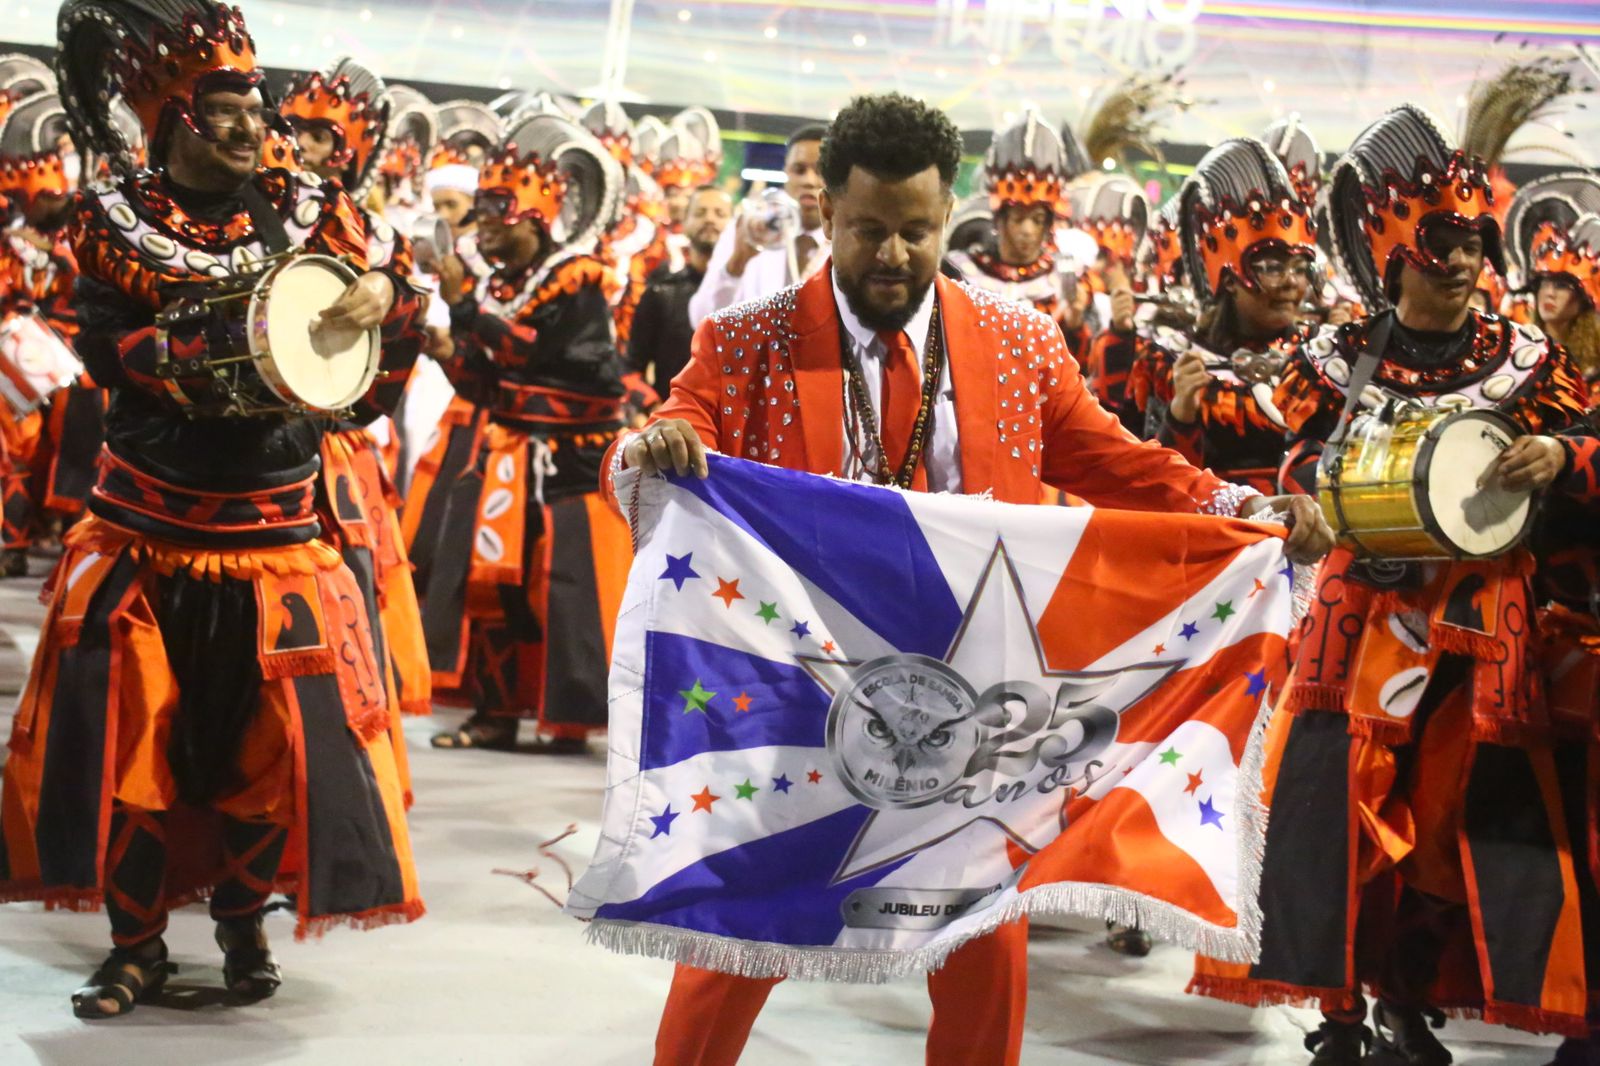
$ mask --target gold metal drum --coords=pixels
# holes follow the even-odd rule
[[[1317,475],[1318,502],[1341,543],[1363,557],[1402,560],[1485,559],[1506,553],[1523,539],[1532,524],[1534,510],[1531,492],[1509,492],[1494,484],[1478,487],[1485,472],[1521,432],[1515,422],[1498,412],[1391,404],[1380,412],[1358,415],[1342,445],[1325,453]]]

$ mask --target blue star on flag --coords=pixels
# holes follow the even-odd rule
[[[791,631],[797,638],[804,638],[810,635],[808,623],[797,620]]]
[[[1223,829],[1222,822],[1223,814],[1216,809],[1209,798],[1200,802],[1201,825],[1212,825],[1221,830]]]
[[[1247,673],[1247,694],[1253,697],[1261,695],[1267,687],[1265,668],[1261,670]]]
[[[670,835],[670,824],[680,815],[673,811],[669,803],[661,815],[648,817],[655,827],[650,839],[663,835]]]
[[[773,779],[773,790],[779,792],[787,793],[791,787],[792,783],[785,774]]]
[[[1287,578],[1292,585],[1295,577],[1294,567],[1292,563],[1286,563],[1285,567],[1277,573]]]
[[[699,575],[691,568],[692,551],[680,557],[667,554],[667,567],[658,580],[672,580],[677,590],[681,591],[686,580],[699,579]]]
[[[694,552],[686,552],[682,555],[667,555],[667,568],[660,575],[657,581],[669,581],[677,586],[678,592],[682,592],[685,581],[698,581],[699,575],[690,569],[690,560],[694,558]]]
[[[1189,640],[1198,634],[1198,626],[1193,622],[1187,622],[1181,627],[1180,634],[1185,640]]]

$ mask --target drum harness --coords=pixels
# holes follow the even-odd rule
[[[1363,394],[1370,383],[1388,347],[1397,314],[1391,309],[1375,317],[1368,335],[1367,342],[1357,359],[1348,383],[1345,401],[1338,423],[1324,446],[1319,464],[1318,478],[1319,482],[1327,475],[1333,464],[1341,462],[1341,447],[1350,429]],[[1341,502],[1335,497],[1335,505],[1341,523],[1345,521]]]

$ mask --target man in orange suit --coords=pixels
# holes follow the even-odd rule
[[[1289,554],[1299,562],[1321,557],[1333,537],[1310,498],[1266,498],[1192,467],[1172,451],[1139,442],[1094,401],[1051,318],[938,275],[962,141],[946,116],[904,95],[861,96],[836,117],[822,145],[823,215],[832,246],[832,262],[802,285],[713,316],[698,328],[689,365],[674,381],[671,395],[642,431],[617,442],[608,468],[705,474],[707,449],[780,466],[915,490],[983,494],[1012,503],[1035,503],[1047,483],[1108,507],[1245,517],[1267,506],[1289,512]],[[929,1066],[995,1066],[1019,1061],[1026,1000],[1026,922],[1021,920],[963,946],[928,980],[934,1011],[926,1052]],[[656,1062],[662,1066],[720,1066],[736,1062],[774,982],[678,967],[657,1037]]]

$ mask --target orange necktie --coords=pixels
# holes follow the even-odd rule
[[[880,332],[878,336],[884,347],[882,382],[880,397],[880,428],[886,466],[892,480],[899,473],[908,453],[921,403],[922,384],[913,344],[905,331],[901,330],[891,334]],[[912,488],[921,491],[927,491],[926,467],[919,457]]]

